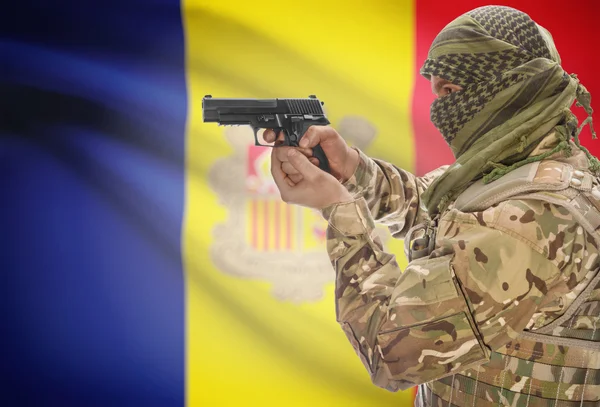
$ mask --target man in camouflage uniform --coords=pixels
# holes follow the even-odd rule
[[[590,96],[575,76],[564,73],[550,34],[522,12],[506,7],[488,6],[468,12],[448,25],[436,38],[421,72],[429,80],[438,97],[431,107],[431,118],[451,147],[457,162],[420,177],[350,148],[331,127],[311,127],[299,149],[281,147],[272,151],[272,172],[284,201],[319,209],[329,222],[327,249],[336,272],[336,318],[376,385],[394,391],[420,385],[417,406],[600,406],[600,233],[600,192],[597,160],[579,144],[577,122],[569,109],[576,98],[591,117]],[[375,231],[375,221],[387,225],[396,238],[406,238],[409,266],[401,272],[393,255],[386,253]],[[331,176],[315,167],[310,148],[320,143],[330,160]]]

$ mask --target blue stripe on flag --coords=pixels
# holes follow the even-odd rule
[[[183,277],[180,242],[184,197],[184,143],[187,102],[186,98],[183,34],[179,1],[148,1],[88,2],[70,1],[29,3],[15,2],[0,17],[0,189],[2,193],[0,216],[1,273],[0,296],[2,333],[0,406],[180,406],[184,404],[185,356]]]

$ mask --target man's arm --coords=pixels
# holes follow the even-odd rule
[[[583,277],[581,272],[575,276],[576,264],[586,263],[587,234],[566,218],[549,218],[556,207],[538,202],[511,201],[477,214],[460,213],[441,222],[438,242],[441,246],[431,256],[411,262],[405,271],[401,272],[393,255],[383,252],[381,243],[374,232],[374,223],[365,199],[334,205],[323,211],[330,223],[328,230],[328,251],[336,272],[336,304],[337,320],[377,386],[395,391],[441,378],[487,361],[491,351],[499,348],[517,336],[528,324],[542,301],[562,275],[573,274],[575,281]],[[556,224],[540,227],[536,220],[538,216],[547,222],[555,220]]]
[[[394,237],[402,239],[412,226],[422,223],[427,217],[427,212],[421,204],[421,195],[434,180],[445,171],[448,166],[443,166],[429,173],[422,177],[418,177],[387,162],[366,156],[361,150],[354,148],[358,153],[358,165],[353,175],[343,184],[355,198],[364,197],[373,218],[377,222],[388,226]]]
[[[444,172],[447,166],[443,166],[422,177],[418,177],[387,162],[370,158],[357,148],[350,148],[337,131],[329,126],[311,126],[301,140],[299,151],[310,158],[312,148],[319,144],[329,160],[331,174],[337,178],[355,198],[364,197],[375,221],[387,225],[395,238],[403,238],[411,227],[424,222],[427,218],[427,213],[421,202],[421,195],[436,178]],[[303,178],[298,171],[289,161],[288,152],[292,147],[281,146],[272,150],[272,154],[286,177],[285,181],[287,185],[292,186],[302,182]],[[269,142],[275,141],[276,135],[272,130],[266,130],[263,136]],[[278,137],[283,141],[283,134]]]

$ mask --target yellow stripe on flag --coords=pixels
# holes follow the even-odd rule
[[[343,135],[372,155],[413,170],[414,157],[410,118],[410,100],[414,77],[414,6],[411,2],[369,1],[330,2],[309,0],[301,2],[184,0],[182,8],[185,31],[189,104],[186,152],[187,156],[186,211],[183,234],[186,281],[187,366],[186,379],[187,406],[233,406],[250,404],[264,406],[409,406],[413,397],[411,392],[393,394],[375,386],[335,320],[333,271],[328,263],[321,274],[309,268],[297,269],[315,257],[327,263],[324,245],[316,245],[306,230],[306,215],[292,207],[290,230],[293,248],[309,244],[303,253],[252,250],[247,240],[253,238],[248,226],[252,197],[244,190],[247,158],[243,142],[250,142],[253,133],[237,128],[233,130],[202,122],[201,100],[204,95],[241,98],[306,97],[314,93],[325,102],[326,113],[335,128],[346,128]],[[263,247],[265,230],[260,230],[265,204],[262,200],[258,207],[258,246]],[[401,242],[395,241],[387,246],[402,259]],[[374,125],[375,139],[368,136],[367,123]],[[270,209],[269,229],[274,227],[275,213]]]
[[[246,219],[249,220],[245,223],[244,227],[246,238],[246,242],[248,246],[253,247],[253,210],[254,206],[252,201],[247,201],[245,207],[246,205]]]
[[[297,232],[297,216],[296,216],[298,209],[288,204],[289,221],[288,226],[290,231],[290,235],[291,249],[294,252],[298,250],[298,244],[296,236]]]

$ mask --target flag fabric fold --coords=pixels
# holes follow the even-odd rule
[[[229,406],[252,404],[267,406],[410,406],[415,392],[390,393],[373,385],[334,317],[334,273],[325,251],[325,223],[315,211],[283,204],[270,176],[269,149],[255,146],[251,129],[244,127],[222,127],[202,122],[201,97],[302,98],[317,94],[333,127],[353,146],[420,175],[452,160],[450,151],[429,120],[430,84],[416,74],[435,35],[455,17],[486,2],[462,0],[445,9],[432,0],[324,2],[313,0],[298,3],[185,0],[120,1],[95,4],[66,0],[54,3],[14,2],[0,17],[0,181],[3,208],[0,212],[2,335],[0,406]],[[595,74],[599,56],[590,51],[600,39],[593,26],[600,15],[593,0],[566,9],[557,1],[501,1],[526,12],[552,33],[566,70],[577,75],[593,96],[600,93],[600,81]],[[387,249],[397,255],[400,267],[406,267],[402,244],[382,228],[378,229]],[[600,151],[585,129],[581,140],[594,153]]]

